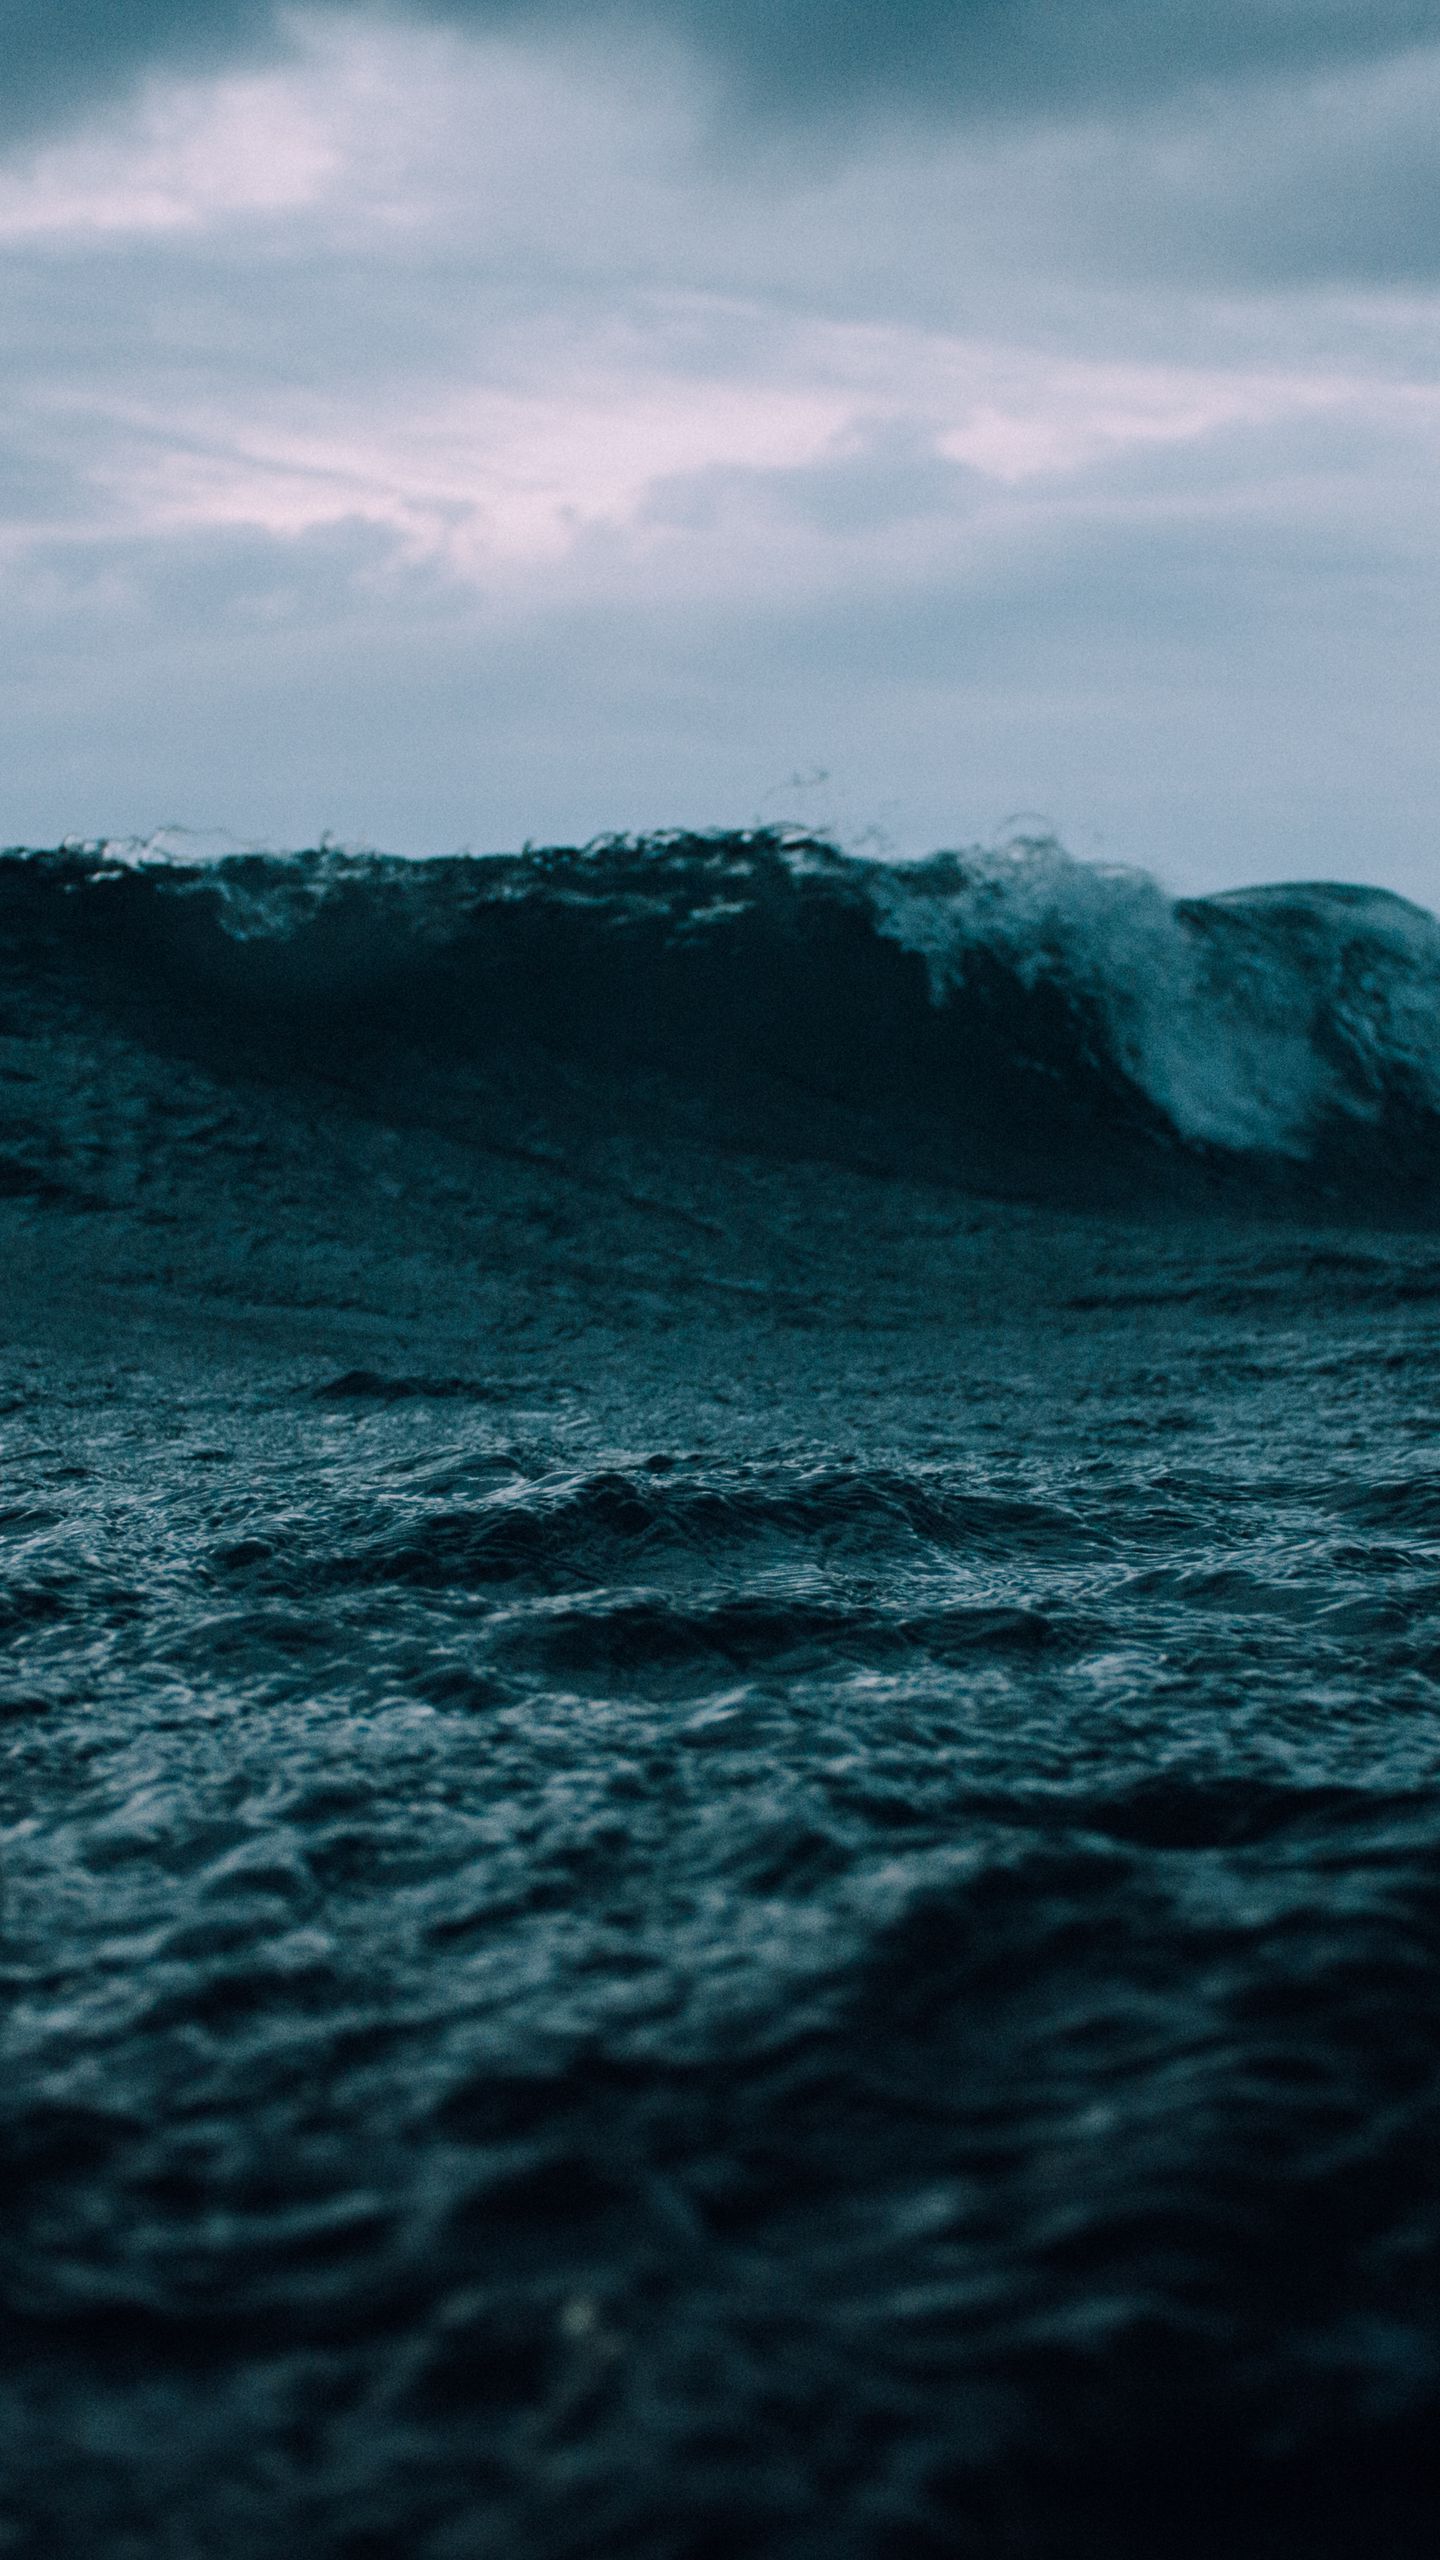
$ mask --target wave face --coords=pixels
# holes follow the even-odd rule
[[[1175,901],[1144,875],[1081,865],[1047,842],[895,865],[848,856],[812,839],[771,831],[419,862],[330,851],[177,864],[95,849],[0,857],[0,917],[13,981],[83,997],[149,1032],[218,1050],[335,1065],[411,1047],[475,1064],[517,1047],[620,1072],[679,1080],[725,1135],[821,1156],[863,1125],[870,1152],[1032,1196],[1237,1183],[1249,1192],[1359,1194],[1373,1205],[1430,1210],[1440,1198],[1440,921],[1383,891],[1316,883]]]

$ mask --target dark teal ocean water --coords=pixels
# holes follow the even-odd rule
[[[335,861],[178,875],[72,856],[4,872],[5,1309],[0,1336],[0,2549],[20,2560],[381,2560],[1137,2560],[1429,2551],[1440,2396],[1440,1297],[1429,1025],[1438,927],[1397,903],[1305,893],[1199,916],[1055,862],[910,885],[896,940],[893,880],[770,841],[405,872]]]

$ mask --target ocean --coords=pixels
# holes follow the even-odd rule
[[[1187,901],[1038,844],[891,866],[771,830],[418,864],[333,852],[181,864],[95,847],[0,857],[0,1535],[0,2554],[42,2560],[1336,2560],[1434,2547],[1440,2439],[1440,922],[1382,892],[1314,884]]]

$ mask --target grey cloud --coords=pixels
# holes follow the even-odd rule
[[[1199,82],[1242,80],[1383,57],[1440,35],[1437,0],[1164,0],[900,0],[665,0],[651,12],[715,55],[755,104],[771,107],[826,107],[868,98],[955,110],[1005,112],[1075,108],[1173,92]],[[449,16],[481,18],[494,14],[486,0],[436,0]],[[545,15],[584,15],[571,0],[559,0]],[[514,0],[506,15],[532,13]]]
[[[786,773],[828,767],[843,821],[878,816],[908,848],[988,833],[1019,803],[1044,808],[1075,843],[1209,882],[1262,873],[1368,872],[1432,899],[1437,521],[1429,414],[1390,392],[1434,377],[1430,316],[1359,296],[1205,300],[1195,283],[1414,270],[1440,253],[1429,193],[1436,64],[1362,76],[1360,59],[1436,30],[1436,8],[1077,0],[954,8],[712,7],[676,0],[666,23],[705,37],[734,94],[814,111],[852,99],[978,102],[965,144],[855,151],[777,210],[741,151],[707,158],[615,147],[602,83],[586,193],[544,125],[546,82],[501,179],[522,174],[524,221],[498,227],[464,197],[408,245],[286,210],[261,239],[244,227],[15,246],[6,274],[10,666],[0,665],[7,833],[37,839],[186,820],[294,842],[329,828],[411,849],[790,813],[770,793]],[[445,391],[514,379],[564,393],[597,311],[629,313],[637,376],[806,381],[801,323],[852,318],[1006,334],[1020,345],[1217,370],[1355,373],[1354,403],[1101,456],[1090,468],[995,493],[937,450],[923,381],[914,423],[864,430],[803,465],[714,467],[656,483],[644,541],[606,527],[563,564],[479,593],[356,519],[290,537],[234,525],[135,530],[126,493],[132,462],[202,451],[253,421],[423,418]],[[267,6],[0,4],[11,96],[53,115],[146,67],[281,41]],[[432,0],[430,22],[579,29],[601,14],[561,0]],[[1055,102],[1151,97],[1168,81],[1173,101],[1142,120],[1043,121]],[[1301,93],[1241,78],[1245,68],[1345,73]]]
[[[947,457],[923,431],[902,420],[881,423],[814,463],[779,467],[723,466],[662,478],[651,487],[644,520],[676,531],[709,533],[737,515],[765,513],[777,520],[843,538],[882,535],[919,521],[950,518],[969,511],[986,485],[981,474]]]
[[[1045,809],[1078,849],[1152,861],[1197,884],[1268,873],[1369,875],[1424,896],[1433,831],[1434,540],[1400,486],[1360,507],[1340,486],[1297,508],[1285,466],[1325,461],[1321,424],[1243,431],[1236,485],[1198,509],[1143,456],[1130,506],[1118,461],[1067,495],[1013,493],[977,528],[941,527],[919,563],[848,546],[839,560],[779,541],[739,592],[580,593],[571,582],[490,600],[407,561],[391,537],[367,524],[340,524],[297,539],[242,529],[45,546],[10,573],[26,643],[0,681],[0,728],[8,729],[6,834],[147,830],[172,819],[293,843],[331,829],[410,850],[583,835],[611,826],[746,822],[787,773],[823,765],[835,778],[837,824],[878,817],[911,849],[990,833],[1016,805]]]
[[[609,0],[608,9],[590,0],[393,0],[388,14],[433,19],[479,30],[591,30],[601,14],[669,33],[711,58],[748,106],[759,112],[840,112],[875,105],[990,115],[1084,109],[1175,92],[1199,83],[1243,81],[1381,59],[1440,37],[1440,0],[1165,0],[898,0]],[[13,134],[61,116],[155,67],[283,43],[284,18],[270,0],[15,0],[0,0],[0,50],[6,66],[0,124]]]
[[[228,57],[257,44],[277,45],[282,41],[273,0],[0,0],[0,57],[5,69],[0,95],[0,132],[23,134],[91,105],[162,63],[186,67]]]
[[[1048,167],[1043,142],[1032,154],[1030,198],[1033,228],[1048,220],[1069,250],[1111,274],[1205,285],[1233,279],[1272,290],[1319,281],[1350,285],[1420,283],[1440,274],[1440,211],[1434,172],[1435,120],[1440,108],[1440,53],[1312,84],[1303,97],[1280,100],[1252,90],[1203,104],[1185,100],[1148,120],[1142,132],[1099,128],[1055,137]]]

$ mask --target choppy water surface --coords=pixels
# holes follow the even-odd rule
[[[1346,2560],[1431,2551],[1440,2481],[1440,924],[1400,901],[1330,886],[1184,903],[1038,848],[895,871],[767,836],[413,867],[332,856],[183,868],[70,852],[0,867],[0,2555],[20,2560]]]
[[[1136,2549],[1162,2522],[1169,2547],[1342,2548],[1377,2495],[1421,2547],[1436,2393],[1440,2076],[1440,1514],[1434,1316],[1421,1308],[1316,1348],[1284,1328],[1231,1353],[1171,1315],[1165,1366],[1116,1359],[874,1388],[852,1446],[815,1438],[712,1370],[694,1392],[695,1446],[607,1442],[582,1394],[480,1400],[458,1381],[321,1375],[279,1391],[123,1373],[66,1395],[22,1369],[4,1417],[5,2194],[10,2548],[132,2552],[662,2553]]]

